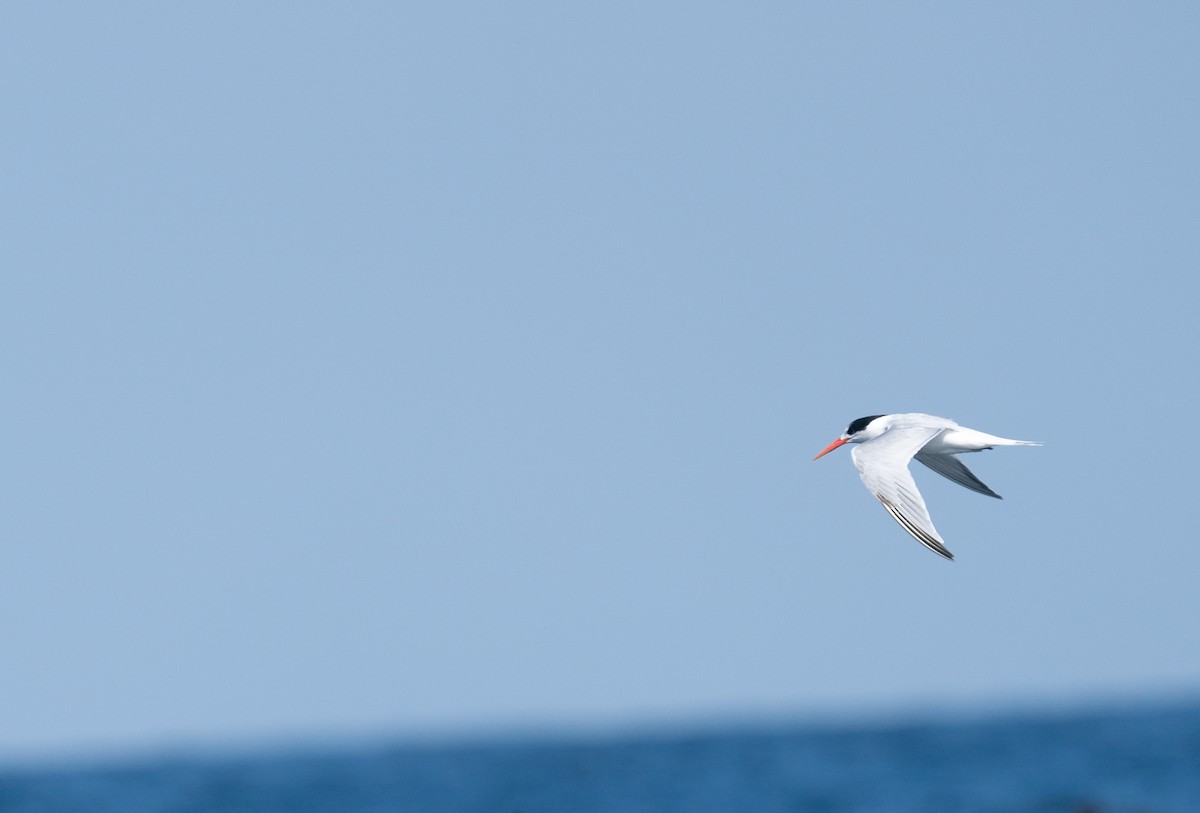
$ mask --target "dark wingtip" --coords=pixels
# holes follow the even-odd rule
[[[935,546],[925,543],[928,548],[939,555],[948,560],[954,561],[955,557],[949,550],[942,545]]]
[[[937,538],[926,533],[919,528],[892,503],[881,494],[877,493],[876,497],[888,512],[907,533],[933,552],[950,560],[954,560],[954,556]]]

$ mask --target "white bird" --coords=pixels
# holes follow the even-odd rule
[[[908,468],[909,460],[914,458],[939,474],[971,490],[996,498],[1001,498],[973,474],[955,455],[967,452],[977,452],[999,446],[1041,446],[1040,442],[1006,439],[962,426],[949,419],[920,413],[866,416],[853,421],[843,433],[812,459],[817,459],[845,444],[856,444],[850,454],[865,486],[904,529],[925,546],[947,559],[954,559],[934,526],[922,497]]]

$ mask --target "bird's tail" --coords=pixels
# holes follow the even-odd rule
[[[949,434],[948,440],[953,443],[958,443],[969,448],[976,445],[980,448],[988,448],[1000,446],[1042,446],[1042,442],[1006,438],[975,430],[962,428]]]

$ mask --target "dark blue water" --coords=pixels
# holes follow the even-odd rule
[[[160,811],[210,813],[438,811],[448,813],[691,813],[860,811],[866,813],[1029,811],[1036,813],[1194,813],[1200,810],[1200,704],[1167,709],[1081,714],[1048,718],[1017,717],[976,722],[837,727],[754,728],[619,738],[393,746],[217,758],[168,759],[110,766],[0,771],[1,813],[145,813]]]

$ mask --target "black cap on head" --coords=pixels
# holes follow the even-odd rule
[[[873,415],[871,416],[861,417],[852,422],[847,429],[846,434],[853,435],[865,429],[868,424],[875,419],[884,416],[880,415]]]

